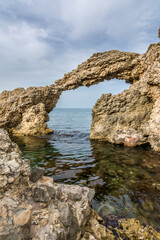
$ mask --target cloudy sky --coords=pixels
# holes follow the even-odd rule
[[[130,51],[142,53],[146,51],[148,45],[154,42],[158,42],[158,28],[160,24],[160,0],[92,0],[0,0],[0,92],[4,90],[11,90],[17,87],[41,86],[50,85],[56,80],[62,77],[66,73],[77,67],[77,65],[84,61],[94,53],[114,49],[118,49],[124,51]],[[130,86],[123,82],[125,81],[111,80],[89,88],[82,87],[74,91],[64,92],[57,106],[60,107],[92,107],[102,93],[111,92],[115,94]]]

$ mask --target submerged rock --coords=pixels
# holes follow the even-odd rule
[[[30,165],[28,160],[21,158],[21,153],[19,150],[17,145],[11,141],[6,131],[0,128],[0,177],[1,181],[0,192],[0,239],[4,240],[11,239],[16,240],[29,239],[38,240],[51,239],[76,240],[81,239],[81,236],[86,232],[86,225],[92,216],[91,202],[94,196],[94,190],[84,187],[74,185],[54,184],[53,178],[42,176],[45,170],[36,166],[30,174]]]
[[[148,226],[142,226],[138,220],[134,219],[123,219],[118,221],[119,225],[119,229],[117,229],[115,230],[119,239],[142,239],[149,240],[153,239],[157,240],[160,239],[160,233],[154,230],[152,227]]]
[[[112,224],[114,219],[110,217],[110,221],[106,224],[104,220],[91,207],[91,203],[94,196],[94,190],[87,187],[82,187],[74,185],[57,184],[53,182],[53,178],[41,176],[45,170],[35,167],[31,175],[29,161],[21,158],[21,154],[16,144],[11,141],[6,131],[1,129],[0,130],[0,162],[1,166],[0,171],[1,183],[0,194],[0,239],[5,240],[26,240],[30,239],[37,240],[88,240],[123,239],[160,239],[160,233],[148,226],[144,227],[135,219],[116,219],[116,224]],[[37,176],[35,174],[37,168]],[[35,181],[30,181],[31,179]]]

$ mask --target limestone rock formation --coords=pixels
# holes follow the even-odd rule
[[[140,145],[147,142],[147,138],[144,133],[146,126],[146,122],[149,120],[151,111],[153,106],[153,102],[149,97],[141,95],[138,89],[132,91],[126,90],[119,94],[113,96],[110,94],[106,94],[102,95],[100,99],[97,102],[92,111],[93,119],[91,129],[91,133],[90,137],[94,139],[106,140],[112,143],[123,144],[128,145],[132,144],[132,146]]]
[[[127,82],[131,83],[131,87],[127,90],[116,96],[104,95],[99,99],[93,109],[93,115],[91,131],[91,139],[98,139],[105,140],[117,144],[123,144],[129,146],[134,146],[146,143],[150,143],[154,150],[160,151],[160,63],[160,44],[151,44],[146,53],[140,55],[136,53],[122,52],[115,50],[102,53],[96,53],[85,62],[79,65],[76,70],[64,75],[62,79],[56,81],[54,85],[43,87],[33,87],[26,89],[17,89],[9,92],[5,91],[0,94],[0,126],[15,134],[22,135],[43,135],[54,131],[47,128],[48,114],[55,106],[62,92],[68,90],[77,88],[81,86],[89,86],[96,84],[105,80],[109,80],[114,78],[123,79]]]
[[[29,231],[31,223],[31,206],[24,203],[24,196],[28,193],[29,185],[30,165],[29,161],[21,158],[21,153],[19,150],[17,145],[11,141],[6,131],[0,128],[0,239],[4,240],[11,239],[16,240],[25,239],[27,240],[29,237],[30,231]]]
[[[36,168],[31,175],[29,161],[21,158],[21,154],[16,144],[11,141],[6,131],[0,128],[0,198],[0,239],[5,240],[10,239],[15,240],[30,239],[64,239],[80,239],[81,234],[85,233],[85,227],[86,223],[91,217],[91,202],[94,195],[94,190],[84,187],[59,184],[53,184],[53,178],[43,177],[43,169]]]
[[[138,53],[123,52],[116,50],[111,50],[111,51],[93,54],[88,60],[78,66],[77,69],[69,73],[65,74],[63,78],[55,82],[55,85],[64,91],[65,90],[75,89],[81,86],[86,86],[88,87],[94,84],[98,84],[99,82],[103,82],[104,80],[108,80],[116,78],[119,79],[125,79],[127,83],[132,83],[140,78],[141,74],[143,73],[145,69],[143,55],[139,55]]]
[[[90,139],[99,139],[106,140],[112,143],[119,144],[123,144],[127,146],[133,146],[140,145],[146,143],[150,143],[154,150],[160,151],[160,46],[156,44],[150,46],[147,52],[143,57],[144,61],[144,65],[146,69],[140,79],[130,86],[130,88],[117,95],[113,96],[110,94],[104,94],[97,102],[94,107],[92,111],[93,114]]]
[[[138,80],[140,75],[144,70],[143,70],[141,58],[139,58],[139,54],[126,52],[122,52],[113,50],[108,52],[94,54],[90,59],[78,66],[78,68],[70,73],[64,75],[64,78],[58,80],[52,85],[44,87],[31,87],[27,89],[19,88],[12,91],[5,91],[0,94],[0,127],[2,127],[17,135],[44,135],[48,133],[53,132],[53,130],[47,128],[47,124],[46,123],[49,119],[48,114],[55,106],[62,92],[66,90],[75,89],[81,86],[90,86],[98,83],[104,81],[105,78],[109,80],[113,78],[126,79],[127,82],[133,82],[134,80]]]
[[[82,239],[83,240],[97,240],[97,236],[99,240],[130,240],[139,239],[152,240],[150,239],[159,240],[160,238],[160,233],[154,230],[154,228],[150,226],[143,226],[139,221],[139,220],[133,218],[129,219],[122,219],[118,220],[115,227],[109,225],[107,229],[98,222],[99,218],[95,212],[94,213],[94,218],[91,218],[88,222],[87,226],[87,230],[84,235]]]
[[[94,190],[84,187],[74,185],[54,184],[52,178],[42,176],[44,170],[38,167],[34,168],[31,174],[29,160],[21,158],[21,153],[19,150],[17,145],[11,141],[6,131],[0,128],[0,199],[0,240],[23,240],[31,239],[36,240],[51,240],[49,239],[58,240],[62,239],[65,240],[80,240],[85,233],[87,221],[94,217],[94,212],[91,208],[91,202],[94,195]],[[96,224],[100,225],[98,220]]]
[[[17,135],[44,135],[54,131],[48,128],[46,123],[49,119],[48,113],[55,107],[61,93],[60,89],[55,89],[54,85],[50,86],[42,87],[31,87],[26,90],[22,88],[18,88],[12,91],[5,91],[0,94],[0,127],[2,127]]]
[[[73,185],[66,185],[53,183],[53,178],[41,176],[44,172],[44,170],[36,166],[31,173],[30,170],[29,161],[21,158],[21,154],[16,144],[11,141],[6,131],[1,129],[0,134],[0,179],[1,183],[0,190],[0,240],[26,240],[30,239],[35,240],[86,240],[90,239],[95,240],[111,239],[115,240],[117,235],[121,239],[146,239],[150,240],[152,236],[156,240],[160,239],[160,233],[148,226],[144,227],[135,219],[126,220],[126,219],[119,220],[117,228],[112,227],[106,228],[103,220],[91,207],[91,202],[94,196],[94,190],[84,187]]]
[[[0,129],[0,199],[4,197],[5,196],[5,192],[9,190],[8,189],[12,190],[12,186],[16,187],[14,188],[15,194],[21,195],[21,191],[24,191],[24,186],[28,187],[27,183],[29,178],[30,172],[30,164],[29,160],[25,160],[21,158],[21,153],[17,145],[11,141],[7,133],[7,132],[2,129]]]

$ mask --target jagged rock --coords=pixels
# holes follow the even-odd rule
[[[34,167],[32,170],[30,177],[30,181],[35,182],[41,178],[44,174],[45,173],[45,169],[41,167],[35,166]]]
[[[25,239],[23,240],[28,240],[30,236],[31,218],[31,206],[26,204],[22,204],[14,207],[13,204],[11,207],[10,205],[6,203],[5,205],[1,206],[0,211],[0,217],[1,215],[0,222],[0,239],[3,240],[11,240],[9,239],[16,240],[20,240]]]
[[[44,87],[31,87],[25,90],[22,88],[18,88],[12,91],[5,91],[0,94],[0,126],[7,129],[14,134],[19,135],[44,135],[54,131],[48,128],[46,123],[49,119],[48,113],[54,108],[62,92],[66,90],[79,88],[77,87],[82,86],[90,86],[98,83],[104,81],[105,78],[109,80],[116,77],[120,79],[126,79],[127,82],[132,82],[135,80],[139,79],[139,75],[144,71],[141,62],[141,58],[139,54],[126,52],[122,52],[113,50],[108,52],[94,54],[90,59],[78,66],[77,70],[73,70],[71,73],[65,74],[64,78],[57,81],[52,85]]]
[[[139,81],[133,83],[128,90],[126,90],[119,94],[113,96],[109,94],[104,94],[97,102],[93,108],[92,113],[91,139],[97,139],[106,140],[112,143],[119,144],[123,144],[127,146],[135,146],[140,145],[146,143],[150,143],[153,149],[160,152],[160,83],[160,46],[156,44],[152,44],[148,49],[147,53],[140,56],[143,58],[144,62],[143,64],[145,68],[143,73],[140,77]]]
[[[0,128],[0,175],[1,179],[0,194],[0,239],[5,240],[13,239],[14,240],[28,239],[30,238],[34,240],[45,239],[58,239],[68,240],[72,239],[79,240],[84,233],[86,224],[91,217],[91,202],[94,195],[94,190],[88,188],[73,185],[55,184],[53,182],[53,178],[41,176],[45,170],[38,167],[35,167],[30,177],[30,165],[28,160],[21,158],[21,153],[19,150],[17,145],[11,141],[6,131]],[[36,170],[38,170],[38,174],[34,176]],[[30,179],[35,180],[35,183],[31,182]]]
[[[106,228],[102,225],[98,223],[102,220],[100,220],[95,211],[92,212],[93,216],[87,223],[86,231],[82,239],[83,240],[119,240],[117,239],[124,240],[122,239],[133,240],[137,239],[152,240],[150,239],[159,240],[160,238],[160,233],[153,229],[153,227],[146,225],[148,226],[143,226],[138,220],[134,218],[128,219],[123,219],[117,220],[117,223],[115,227],[111,226],[108,226],[108,228]]]
[[[160,151],[160,62],[160,44],[151,44],[146,53],[140,55],[136,53],[122,52],[116,50],[100,53],[96,53],[85,62],[79,65],[77,69],[67,74],[61,79],[56,81],[55,84],[45,87],[31,87],[27,89],[19,88],[12,91],[5,91],[0,94],[0,125],[14,134],[21,135],[46,135],[54,130],[48,129],[46,123],[49,119],[48,114],[55,106],[62,92],[71,89],[75,89],[81,86],[89,86],[96,84],[105,80],[109,80],[115,78],[124,80],[132,84],[129,90],[123,92],[115,96],[107,95],[103,95],[97,102],[93,109],[93,115],[91,131],[91,139],[99,139],[108,141],[117,144],[122,143],[128,146],[136,146],[146,143],[150,143],[154,150]]]
[[[128,90],[126,90],[119,94],[113,96],[110,94],[102,95],[95,105],[92,110],[92,122],[90,138],[95,139],[106,140],[112,143],[121,144],[128,146],[134,146],[143,144],[148,142],[147,131],[148,123],[153,106],[152,99],[146,96],[141,95],[140,91],[137,89],[133,89],[131,92],[131,88]]]
[[[103,219],[100,218],[97,213],[93,210],[92,211],[92,216],[88,222],[87,221],[86,231],[84,235],[83,236],[82,240],[114,240],[116,239],[114,234],[111,230],[106,228],[106,227],[99,223],[103,223]]]
[[[117,234],[119,239],[143,239],[148,240],[153,239],[157,240],[160,239],[160,233],[156,231],[150,226],[142,226],[138,220],[134,219],[121,219],[123,220],[119,220],[119,228],[115,229],[115,230]]]
[[[46,123],[49,119],[48,113],[46,111],[45,104],[43,103],[38,103],[38,104],[31,107],[24,112],[21,117],[22,117],[21,123],[15,128],[11,128],[10,131],[11,132],[15,135],[43,135],[48,134],[53,132],[53,130],[48,128]]]
[[[74,185],[56,184],[50,185],[50,192],[54,193],[54,199],[52,200],[48,193],[48,187],[44,185],[42,187],[41,180],[36,183],[36,188],[45,191],[45,195],[40,193],[38,198],[35,199],[35,196],[33,195],[27,200],[27,204],[33,204],[32,217],[31,236],[33,240],[50,239],[64,239],[68,240],[73,239],[77,240],[81,238],[85,231],[85,226],[87,222],[91,217],[91,201],[94,195],[94,190],[90,189],[86,187],[82,187]],[[40,202],[44,202],[44,205],[40,205]],[[35,186],[33,186],[34,191],[35,190]],[[36,203],[33,201],[36,200]]]
[[[115,228],[113,227],[106,228],[103,220],[91,207],[91,203],[94,196],[94,190],[84,187],[73,185],[57,184],[53,182],[53,178],[43,176],[34,183],[30,181],[30,168],[28,160],[24,159],[21,159],[21,154],[16,144],[11,142],[10,138],[5,130],[0,129],[0,159],[1,163],[0,174],[3,187],[1,185],[0,212],[0,239],[5,240],[26,240],[30,239],[35,240],[95,240],[116,239],[117,235],[121,239],[146,239],[150,240],[152,237],[156,240],[160,239],[160,233],[149,226],[144,227],[135,219],[125,219],[119,220]],[[9,180],[11,175],[13,181]]]
[[[69,73],[65,74],[63,78],[55,82],[56,87],[58,87],[64,91],[65,90],[75,89],[81,86],[85,86],[89,87],[90,86],[106,80],[115,79],[113,78],[121,79],[125,79],[127,83],[132,83],[140,78],[141,74],[145,71],[144,60],[143,55],[139,55],[138,53],[123,52],[116,50],[111,50],[111,51],[93,54],[89,59],[78,66],[77,69]]]
[[[54,131],[48,128],[46,123],[49,119],[48,113],[55,107],[62,90],[55,88],[54,84],[50,86],[42,87],[31,87],[26,90],[22,88],[18,88],[12,91],[3,91],[0,95],[0,127],[2,127],[17,135],[44,135]]]
[[[46,202],[46,203],[50,201],[52,199],[54,199],[55,195],[54,188],[49,186],[44,185],[40,185],[40,186],[34,188],[33,191],[33,195],[34,201],[39,202]]]
[[[9,188],[15,188],[15,194],[17,191],[18,195],[21,191],[24,191],[24,186],[28,187],[27,186],[27,183],[29,178],[30,172],[30,164],[29,160],[23,159],[21,157],[21,153],[17,145],[11,141],[6,131],[2,129],[0,129],[0,200],[3,196],[4,198],[5,193],[8,189]]]

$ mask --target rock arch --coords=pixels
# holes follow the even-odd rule
[[[109,80],[115,78],[124,80],[132,84],[129,90],[127,90],[115,96],[107,95],[103,95],[97,102],[93,109],[93,115],[91,131],[91,139],[101,139],[109,141],[113,143],[123,143],[127,145],[138,145],[149,142],[155,150],[160,150],[160,46],[157,44],[151,44],[146,53],[140,55],[137,53],[123,52],[116,50],[95,54],[86,61],[81,64],[73,71],[64,75],[62,79],[58,80],[52,85],[44,87],[31,87],[27,89],[19,88],[12,91],[5,91],[0,94],[0,127],[8,130],[14,134],[23,135],[38,135],[47,134],[53,130],[48,129],[46,123],[49,119],[48,114],[55,106],[62,92],[68,90],[77,88],[81,86],[89,86],[96,84],[105,80]]]

